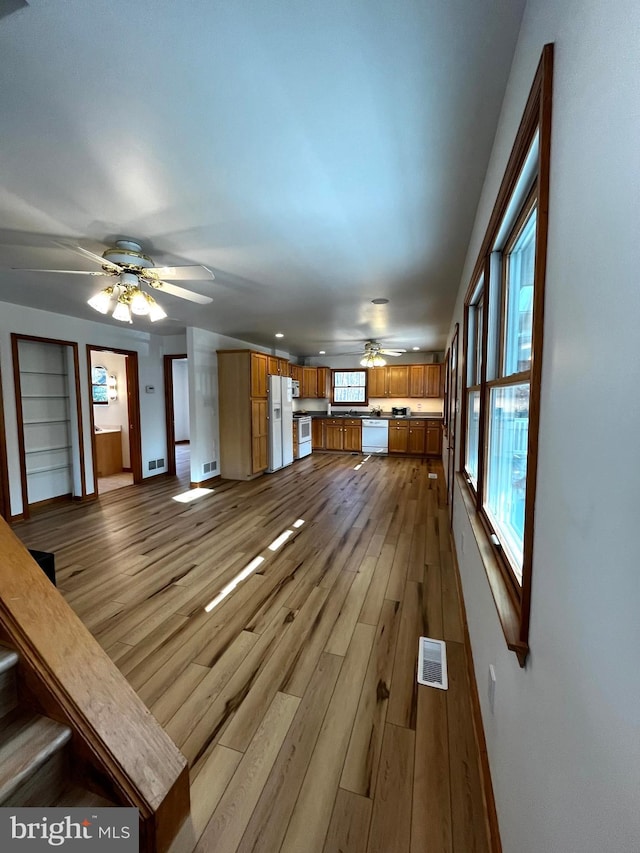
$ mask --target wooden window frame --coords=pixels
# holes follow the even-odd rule
[[[516,137],[465,297],[463,347],[464,360],[461,429],[459,481],[463,498],[479,548],[508,648],[516,653],[521,666],[525,665],[529,647],[529,634],[539,427],[548,215],[553,59],[553,43],[544,47]],[[492,388],[513,386],[525,382],[530,387],[522,583],[518,582],[502,548],[492,542],[493,529],[483,506],[486,483],[485,471],[488,447],[489,396]],[[536,134],[539,134],[537,168],[533,185],[521,207],[503,249],[504,259],[535,204],[537,209],[531,359],[529,370],[503,376],[506,285],[504,272],[499,282],[492,281],[490,257],[521,178],[522,171]],[[469,383],[468,359],[476,354],[469,352],[470,307],[484,273],[483,295],[485,312],[482,334],[482,367],[480,381],[480,400],[481,410],[479,430],[478,488],[474,489],[466,470],[468,402],[468,391],[475,389]],[[498,346],[494,378],[487,380],[487,357],[490,328],[490,307],[496,298],[492,289],[499,286],[499,330],[494,327],[491,333]]]
[[[355,406],[368,406],[368,373],[366,368],[360,367],[358,368],[339,368],[331,369],[331,405],[334,406],[353,408]],[[364,387],[364,401],[360,402],[348,401],[350,402],[335,401],[335,373],[364,373],[365,378],[365,382],[364,386],[351,386],[354,387]]]

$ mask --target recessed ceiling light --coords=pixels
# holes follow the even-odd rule
[[[372,304],[380,305],[387,304],[390,300],[386,298],[374,298],[376,299],[371,300]]]
[[[283,338],[284,336],[284,334],[282,333],[276,333],[275,336],[277,338]]]
[[[322,355],[326,354],[326,351],[322,350],[318,352]]]
[[[416,346],[415,345],[412,349],[415,351],[419,351],[420,347]]]

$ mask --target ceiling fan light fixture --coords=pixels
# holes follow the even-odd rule
[[[369,352],[364,356],[360,362],[360,366],[367,368],[382,367],[386,365],[386,360],[379,355],[373,352]]]
[[[136,286],[130,290],[130,309],[133,314],[141,316],[144,316],[150,313],[150,301],[152,297],[148,296],[140,287]]]
[[[125,300],[127,294],[123,294],[118,299],[118,301],[112,315],[114,319],[124,322],[132,323],[130,307]]]
[[[93,308],[100,313],[105,314],[109,311],[111,300],[114,293],[114,290],[113,286],[109,286],[93,296],[88,300],[88,304]]]
[[[168,317],[166,313],[163,309],[151,296],[146,296],[149,304],[149,317],[152,323],[165,318]]]

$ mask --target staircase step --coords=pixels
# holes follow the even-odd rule
[[[14,710],[0,720],[0,805],[46,805],[59,794],[64,773],[65,755],[62,749],[71,737],[71,729],[46,717],[33,713]]]
[[[82,788],[69,784],[61,792],[50,805],[57,807],[75,808],[76,807],[115,807],[115,804],[99,795]]]
[[[16,667],[18,660],[17,652],[0,645],[0,718],[2,718],[17,706]]]

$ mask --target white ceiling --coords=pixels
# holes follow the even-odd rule
[[[136,238],[157,263],[201,263],[215,271],[215,282],[179,284],[214,297],[210,305],[201,307],[165,294],[158,297],[171,319],[152,327],[145,317],[136,326],[166,334],[194,325],[273,348],[277,330],[286,335],[278,347],[299,355],[341,352],[372,336],[401,347],[443,350],[525,0],[324,0],[315,4],[295,0],[33,0],[0,22],[0,299],[95,320],[102,318],[85,303],[104,281],[100,278],[12,272],[14,266],[94,270],[91,262],[52,243],[62,237],[100,254],[114,238]],[[385,307],[370,304],[376,296],[391,300]]]

